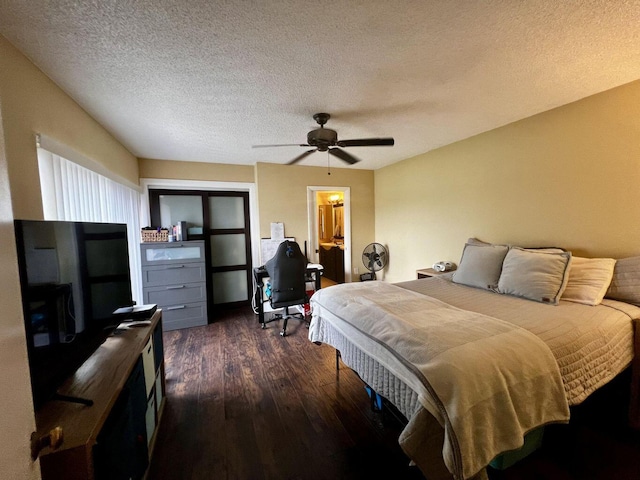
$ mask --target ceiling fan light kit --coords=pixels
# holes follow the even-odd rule
[[[312,118],[321,126],[311,131],[307,135],[307,144],[256,145],[253,148],[268,147],[289,146],[315,147],[315,148],[304,152],[287,163],[291,165],[299,162],[309,155],[317,151],[322,152],[326,152],[351,165],[359,162],[359,159],[341,149],[345,147],[364,146],[394,146],[394,139],[390,137],[342,140],[338,140],[338,135],[336,131],[332,129],[326,128],[324,126],[330,118],[330,114],[326,113],[315,113]]]

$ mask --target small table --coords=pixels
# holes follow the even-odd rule
[[[419,279],[432,277],[448,273],[453,270],[451,270],[448,272],[437,271],[432,268],[423,268],[425,269],[420,269],[416,271],[418,280]]]

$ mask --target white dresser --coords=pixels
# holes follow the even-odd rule
[[[207,324],[207,309],[206,268],[204,250],[204,241],[193,241],[158,243],[141,243],[143,299],[145,304],[157,304],[163,311],[162,320],[164,331],[203,325]]]

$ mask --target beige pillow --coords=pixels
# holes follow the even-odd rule
[[[504,245],[499,245],[472,243],[467,243],[464,248],[459,267],[452,276],[452,282],[485,289],[494,289],[499,279],[504,258],[508,251],[508,247]]]
[[[640,305],[640,256],[635,256],[617,260],[614,270],[612,280],[605,297],[633,304]]]
[[[557,305],[559,300],[566,286],[568,278],[568,270],[571,260],[571,252],[543,252],[533,251],[517,247],[511,247],[504,260],[497,290],[500,293],[517,296],[548,304]]]
[[[588,258],[572,256],[567,285],[560,299],[588,305],[596,305],[600,304],[612,280],[616,260],[609,258]]]

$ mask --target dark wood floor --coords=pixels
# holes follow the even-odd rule
[[[199,479],[360,479],[368,478],[424,479],[410,463],[396,442],[402,426],[392,418],[373,411],[362,383],[355,374],[343,366],[338,375],[335,368],[335,353],[331,347],[314,345],[307,340],[308,330],[299,322],[291,321],[286,338],[279,337],[279,327],[274,323],[262,331],[251,309],[228,311],[212,325],[169,332],[164,335],[168,398],[149,473],[148,480]],[[490,470],[491,480],[540,479],[640,479],[640,440],[625,427],[625,382],[619,380],[572,412],[572,424],[547,428],[542,449],[505,471]]]

